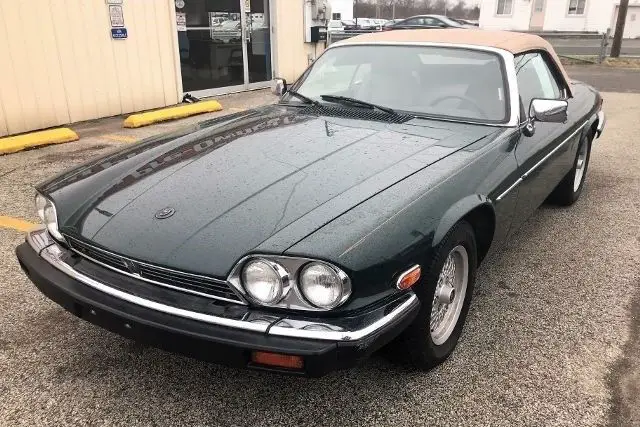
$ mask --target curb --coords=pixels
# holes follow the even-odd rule
[[[123,126],[126,128],[135,128],[145,126],[159,122],[183,118],[199,114],[219,111],[223,109],[222,105],[216,100],[198,102],[191,104],[165,108],[148,112],[131,115],[125,119]]]
[[[79,139],[78,135],[72,130],[68,128],[57,128],[48,130],[28,133],[22,135],[0,138],[0,155],[22,151],[31,148],[47,145],[75,141]]]

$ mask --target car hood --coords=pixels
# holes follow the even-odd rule
[[[173,268],[221,277],[227,274],[238,259],[250,252],[280,253],[338,216],[397,182],[493,132],[496,128],[414,119],[401,125],[304,113],[304,109],[274,105],[203,123],[178,133],[149,141],[82,166],[41,185],[39,190],[53,199],[57,206],[59,225],[63,233],[85,240],[119,254]]]

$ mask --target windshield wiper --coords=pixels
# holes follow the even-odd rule
[[[303,101],[304,103],[312,105],[320,105],[320,103],[319,102],[308,97],[297,92],[292,90],[289,90],[285,93],[291,95]]]
[[[325,101],[343,103],[359,105],[373,109],[377,109],[386,113],[395,115],[398,114],[396,111],[390,108],[371,103],[361,100],[354,98],[342,96],[334,95],[321,95],[320,98]]]

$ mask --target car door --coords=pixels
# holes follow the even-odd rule
[[[579,132],[567,139],[576,126],[569,123],[553,123],[535,122],[535,130],[532,136],[527,136],[522,131],[516,147],[515,154],[520,173],[523,179],[518,189],[518,199],[514,221],[514,230],[523,223],[548,196],[571,167],[573,160],[572,150],[575,151],[575,140],[580,138]],[[545,52],[529,52],[515,57],[515,64],[518,88],[520,94],[521,126],[523,130],[528,115],[531,99],[566,99],[567,90],[553,71],[552,63]]]
[[[435,18],[430,17],[427,17],[423,18],[423,24],[422,26],[426,28],[442,28],[448,26],[441,21]]]
[[[410,18],[397,24],[395,27],[397,28],[404,29],[414,29],[423,28],[422,24],[423,22],[423,18],[419,17],[415,17],[417,18]]]

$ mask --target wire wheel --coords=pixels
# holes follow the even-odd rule
[[[430,319],[430,333],[434,344],[441,345],[445,343],[451,335],[457,324],[464,302],[467,288],[469,272],[469,257],[466,249],[463,245],[458,245],[451,250],[446,259],[439,275],[432,303],[432,307]]]

